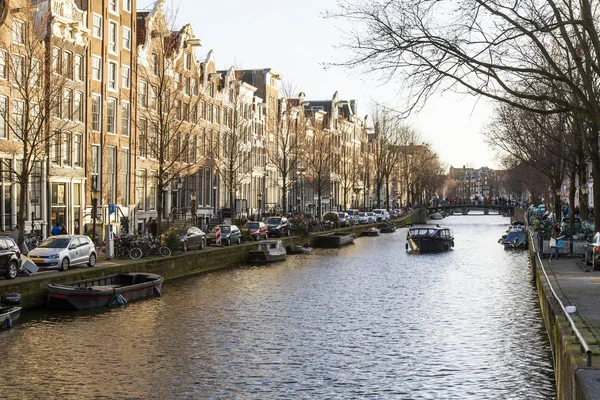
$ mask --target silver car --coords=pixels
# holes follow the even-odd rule
[[[28,256],[38,267],[48,269],[58,269],[65,272],[70,266],[85,264],[91,267],[96,266],[96,259],[97,255],[95,247],[89,237],[82,235],[59,235],[52,236],[43,241],[38,247],[30,251]]]

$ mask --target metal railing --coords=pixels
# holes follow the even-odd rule
[[[587,367],[592,367],[592,352],[589,346],[581,333],[578,329],[576,325],[563,303],[557,295],[551,283],[542,261],[540,256],[540,252],[536,250],[536,256],[542,271],[545,277],[549,287],[554,297],[560,306],[576,337],[579,340],[582,352],[586,354],[586,363]],[[530,242],[535,244],[532,232],[529,231],[530,240],[533,242]]]

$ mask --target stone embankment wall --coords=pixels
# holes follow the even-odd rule
[[[23,309],[44,306],[47,300],[47,285],[51,283],[62,283],[94,278],[118,273],[135,272],[153,272],[161,275],[166,279],[217,269],[231,267],[245,262],[249,250],[255,247],[255,243],[250,242],[224,247],[208,247],[203,250],[184,253],[178,252],[170,257],[156,257],[134,261],[130,260],[114,260],[98,263],[96,267],[75,267],[63,272],[53,272],[37,274],[27,277],[9,281],[0,279],[0,294],[13,293],[21,293]],[[326,232],[317,232],[304,237],[296,236],[282,238],[285,245],[310,243],[316,245],[317,237]],[[353,233],[358,237],[359,233],[376,224],[337,229],[338,232]],[[412,215],[391,222],[399,227],[404,226],[412,223]]]

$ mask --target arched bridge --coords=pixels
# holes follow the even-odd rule
[[[476,210],[483,211],[484,215],[488,215],[492,209],[500,214],[514,216],[514,212],[515,206],[511,205],[503,205],[481,204],[476,204],[464,204],[444,205],[440,205],[432,207],[427,207],[427,214],[444,211],[451,215],[457,214],[466,215],[471,211]]]

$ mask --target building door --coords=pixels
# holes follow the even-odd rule
[[[55,226],[57,222],[60,225],[66,224],[67,218],[66,212],[67,208],[66,204],[67,188],[67,184],[59,182],[57,183],[52,183],[52,191],[51,218],[51,222],[52,226]]]

